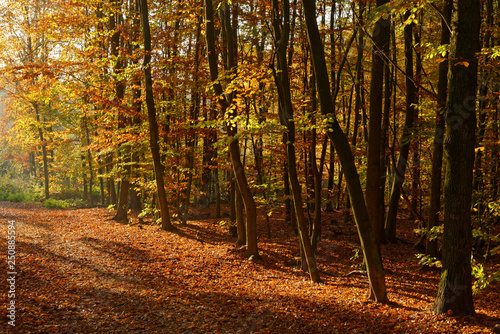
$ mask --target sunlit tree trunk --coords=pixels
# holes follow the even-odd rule
[[[257,215],[255,202],[249,186],[241,159],[238,140],[234,138],[237,132],[237,126],[234,121],[230,121],[226,123],[227,135],[232,139],[229,145],[229,150],[236,181],[242,197],[246,214],[246,256],[260,257],[257,242],[257,232],[256,225]],[[213,83],[213,88],[221,108],[221,115],[228,113],[227,117],[231,120],[236,116],[236,110],[228,110],[230,102],[223,92],[222,86],[218,78],[219,71],[217,61],[218,56],[215,47],[215,39],[214,16],[213,4],[211,0],[205,0],[205,13],[206,35],[208,58],[211,79]],[[224,27],[228,33],[228,42],[227,51],[229,68],[233,71],[236,69],[235,46],[232,36],[232,32],[229,12],[226,7],[225,19],[223,23]]]
[[[41,145],[42,151],[43,170],[44,176],[44,189],[45,199],[50,198],[49,179],[48,159],[47,152],[47,144],[44,139],[43,125],[41,123],[40,112],[38,103],[34,103],[34,107],[36,119],[38,126],[38,134]]]
[[[43,173],[44,179],[44,189],[45,199],[49,199],[50,195],[49,171],[48,166],[49,165],[47,153],[47,144],[44,138],[44,126],[42,123],[43,116],[40,115],[40,105],[38,101],[32,103],[35,114],[35,118],[38,131],[38,135],[42,152]],[[31,33],[31,20],[29,16],[29,9],[26,4],[24,7],[24,23],[26,26],[28,34],[26,42],[26,55],[28,63],[35,64],[35,52]],[[32,78],[34,84],[36,79],[37,78]]]

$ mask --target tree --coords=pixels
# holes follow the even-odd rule
[[[220,81],[217,61],[218,55],[215,48],[215,33],[213,4],[211,0],[205,0],[205,29],[210,75],[215,96],[221,108],[221,114],[224,116],[227,112],[226,131],[229,138],[230,138],[229,149],[232,165],[237,185],[243,200],[246,214],[246,256],[260,257],[258,249],[256,221],[257,217],[256,206],[245,173],[241,158],[238,140],[235,137],[237,133],[237,124],[234,119],[236,116],[236,108],[229,108],[231,101],[234,96],[226,96],[223,91]],[[226,36],[228,40],[227,47],[225,51],[228,58],[228,69],[234,77],[236,70],[236,60],[235,56],[236,46],[231,23],[229,7],[226,5],[224,8],[225,15],[222,24],[226,32]]]
[[[372,64],[370,88],[369,130],[368,135],[367,169],[366,180],[366,186],[365,199],[368,212],[369,212],[371,224],[378,244],[381,244],[383,227],[382,221],[383,217],[380,204],[381,200],[381,142],[383,142],[381,138],[382,123],[384,70],[385,59],[384,54],[388,48],[390,33],[390,19],[380,18],[376,23],[373,34],[374,43],[372,53]],[[375,5],[380,6],[388,2],[388,0],[377,0]]]
[[[273,29],[275,38],[278,68],[274,75],[278,91],[279,111],[280,121],[286,128],[284,139],[286,150],[287,167],[291,190],[297,222],[301,248],[303,256],[307,265],[310,277],[313,282],[319,282],[320,278],[317,266],[313,248],[310,241],[303,207],[302,192],[297,173],[295,149],[295,129],[293,109],[289,79],[288,74],[287,51],[289,43],[290,25],[289,4],[288,0],[284,0],[283,5],[283,14],[280,16],[280,6],[278,0],[273,0]],[[312,162],[316,165],[316,160]]]
[[[416,106],[416,88],[413,73],[413,22],[411,22],[404,27],[405,44],[405,73],[406,95],[406,107],[405,120],[401,142],[400,154],[397,163],[394,167],[394,179],[392,185],[388,211],[385,226],[386,239],[390,242],[396,242],[396,232],[397,214],[402,188],[405,178],[406,168],[408,164],[408,159]],[[405,22],[410,18],[410,11],[405,12]]]
[[[370,283],[370,293],[369,298],[374,299],[379,302],[388,302],[385,281],[385,276],[378,250],[377,244],[373,230],[371,226],[357,170],[352,152],[347,138],[335,117],[333,101],[330,90],[330,86],[323,45],[316,20],[316,7],[315,0],[303,0],[304,15],[306,20],[307,34],[312,57],[314,70],[316,77],[316,82],[322,113],[328,117],[328,135],[336,150],[344,170],[347,185],[351,203],[363,251],[367,266],[367,271]]]
[[[446,110],[446,131],[445,144],[447,168],[445,177],[444,196],[444,220],[442,270],[438,293],[433,308],[436,313],[443,313],[451,310],[454,315],[467,315],[475,313],[472,295],[471,266],[472,236],[471,213],[473,173],[475,151],[477,68],[479,64],[475,54],[480,51],[480,40],[479,35],[481,23],[480,7],[477,1],[471,0],[454,0],[453,5],[451,25],[452,31],[449,55],[448,88]]]
[[[123,101],[125,93],[125,84],[124,79],[120,77],[125,69],[125,63],[123,56],[120,52],[120,46],[121,34],[117,27],[119,25],[124,24],[121,22],[121,1],[114,0],[112,3],[114,11],[112,16],[110,18],[110,27],[114,32],[111,38],[111,52],[114,62],[114,66],[113,70],[115,78],[115,103],[118,109],[118,129],[124,129],[129,121],[125,114],[124,115]],[[129,179],[131,171],[130,160],[130,153],[128,147],[120,147],[123,152],[123,163],[124,163],[117,203],[117,211],[113,219],[119,221],[127,220],[128,208],[128,197],[130,185]]]
[[[160,153],[158,124],[156,118],[156,111],[153,93],[153,82],[151,72],[151,39],[148,8],[147,4],[147,0],[138,0],[139,4],[144,43],[144,60],[143,64],[144,70],[146,97],[146,104],[148,113],[151,151],[153,158],[154,169],[160,207],[160,212],[163,230],[170,231],[176,230],[175,226],[171,224],[167,198],[164,182],[164,166],[161,160]]]
[[[448,60],[445,57],[439,65],[438,94],[438,107],[436,111],[436,115],[433,148],[431,179],[431,189],[430,198],[429,217],[427,229],[430,230],[439,224],[439,213],[441,205],[442,164],[443,158],[445,125],[444,114],[446,106],[447,86]],[[448,27],[451,18],[452,0],[446,0],[443,10],[443,16],[441,24],[441,45],[448,45],[450,40],[450,31]],[[426,253],[433,257],[437,257],[437,238],[426,241]]]

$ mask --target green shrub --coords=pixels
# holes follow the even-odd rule
[[[42,197],[41,191],[34,181],[28,179],[16,178],[10,177],[9,175],[5,175],[0,177],[0,201],[21,202],[35,202]]]
[[[66,209],[70,207],[70,205],[67,201],[63,200],[53,199],[54,198],[49,198],[43,202],[43,206],[47,208],[53,208],[62,209]]]

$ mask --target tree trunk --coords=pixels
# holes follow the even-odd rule
[[[236,115],[234,110],[228,110],[229,102],[223,91],[221,83],[218,80],[218,74],[217,53],[215,47],[215,42],[214,13],[212,0],[205,0],[205,16],[207,49],[210,74],[215,94],[218,101],[221,107],[221,114],[224,115],[228,111],[228,117],[231,120],[226,123],[226,130],[229,138],[233,138],[229,145],[229,150],[236,181],[243,199],[246,215],[246,255],[256,258],[260,257],[258,250],[256,220],[257,216],[256,211],[256,206],[249,186],[247,180],[241,160],[238,141],[234,138],[237,132],[237,127],[233,120]],[[230,69],[234,71],[236,66],[235,59],[235,53],[234,44],[230,42],[227,51],[232,58],[229,62]],[[228,26],[228,22],[223,22],[227,31],[232,31]],[[232,40],[232,34],[229,34],[230,40]]]
[[[237,241],[238,245],[243,246],[246,244],[246,229],[243,212],[244,208],[242,197],[237,186],[234,183],[235,193],[235,213],[236,217]]]
[[[333,202],[334,195],[333,192],[334,185],[335,163],[335,152],[334,145],[329,140],[327,136],[326,139],[330,148],[329,153],[329,167],[328,172],[327,195],[327,202],[326,206],[325,211],[332,212],[334,211]]]
[[[48,160],[47,153],[47,145],[44,139],[43,126],[41,123],[39,107],[37,103],[35,103],[34,106],[36,119],[38,128],[38,132],[40,143],[42,150],[43,171],[44,175],[44,187],[45,199],[50,199],[49,180]]]
[[[475,53],[480,51],[480,41],[479,34],[481,22],[480,7],[476,0],[454,0],[451,25],[452,30],[450,47],[448,81],[445,148],[447,155],[447,166],[444,191],[444,222],[442,268],[441,278],[437,296],[433,309],[438,314],[447,312],[451,310],[455,316],[462,315],[469,315],[475,313],[472,295],[471,260],[472,240],[471,210],[476,121],[476,105],[477,71],[478,61]]]
[[[176,229],[171,223],[170,218],[166,192],[164,184],[164,166],[161,160],[160,154],[159,137],[158,124],[156,118],[156,112],[153,91],[153,82],[151,72],[151,39],[148,13],[147,0],[138,0],[140,3],[140,11],[143,34],[145,52],[143,65],[144,69],[146,97],[146,103],[148,112],[150,139],[150,146],[153,158],[155,176],[158,194],[158,199],[160,207],[160,212],[162,224],[162,229],[168,231],[172,231]]]
[[[316,5],[314,0],[302,0],[303,5],[309,43],[312,55],[322,113],[329,116],[328,125],[328,134],[335,147],[344,171],[353,211],[367,267],[367,271],[370,284],[370,293],[369,298],[374,299],[379,302],[388,302],[385,280],[385,276],[380,258],[374,233],[371,226],[357,170],[351,148],[346,136],[340,126],[334,115],[334,106],[330,90],[330,86],[323,45],[317,24],[316,17]]]
[[[383,55],[389,43],[390,31],[390,20],[381,18],[376,23],[373,34],[374,44],[372,52],[372,63],[370,89],[370,96],[368,144],[365,200],[371,223],[380,253],[380,242],[382,238],[383,227],[380,207],[381,187],[381,137],[383,106],[385,56]],[[377,0],[375,5],[380,6],[388,2],[388,0]]]
[[[413,23],[404,27],[405,45],[405,69],[406,77],[405,81],[406,85],[406,109],[405,122],[401,142],[400,154],[396,166],[394,166],[394,176],[389,203],[389,207],[385,224],[385,232],[387,241],[394,243],[397,241],[396,234],[397,214],[402,187],[405,180],[405,176],[408,160],[415,111],[416,95],[416,89],[413,77]],[[405,13],[405,19],[409,18],[410,12]]]
[[[115,77],[115,102],[118,106],[118,129],[124,129],[128,123],[128,119],[121,108],[125,93],[125,82],[119,78],[124,69],[124,63],[120,54],[120,39],[121,33],[116,27],[122,23],[118,21],[121,16],[120,13],[120,1],[114,0],[113,4],[115,12],[110,18],[110,29],[115,31],[111,38],[111,55],[116,58],[113,69]],[[124,148],[119,145],[118,152],[122,151],[123,172],[121,174],[121,179],[117,203],[117,210],[113,219],[119,221],[126,221],[128,217],[128,199],[130,184],[129,180],[131,171],[130,161],[131,162],[130,150],[128,146]]]
[[[444,146],[443,147],[444,139],[445,125],[444,114],[446,105],[447,87],[448,59],[445,57],[439,65],[438,96],[434,135],[432,164],[431,171],[431,181],[430,206],[427,230],[431,229],[439,224],[439,216],[441,201],[442,166]],[[445,45],[449,44],[450,38],[450,32],[447,25],[451,20],[452,0],[446,0],[444,7],[442,11],[445,18],[441,23],[441,45]],[[436,258],[438,254],[437,239],[426,241],[426,254]]]
[[[289,180],[297,221],[302,257],[305,258],[311,281],[316,282],[320,282],[319,272],[310,239],[303,208],[302,192],[298,177],[296,168],[295,137],[295,130],[293,110],[288,72],[287,51],[289,40],[290,27],[289,4],[288,0],[283,1],[283,14],[280,16],[280,5],[278,0],[273,0],[273,29],[277,44],[277,55],[278,71],[274,74],[276,83],[278,90],[280,123],[286,126],[286,131],[284,136]],[[302,262],[303,267],[306,264]]]

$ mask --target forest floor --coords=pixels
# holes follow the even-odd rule
[[[500,323],[500,309],[499,284],[492,284],[475,297],[476,315],[458,318],[430,313],[437,289],[439,275],[438,271],[420,271],[413,247],[415,222],[402,220],[398,235],[403,242],[382,246],[390,304],[385,305],[367,301],[368,277],[360,275],[343,276],[359,266],[361,259],[355,255],[360,243],[353,224],[332,223],[343,221],[339,212],[326,215],[322,240],[319,244],[318,265],[323,272],[322,283],[312,284],[305,273],[297,268],[298,241],[290,227],[285,224],[282,213],[276,212],[270,219],[271,240],[267,238],[267,224],[263,216],[259,222],[259,246],[262,259],[249,260],[236,248],[227,228],[219,223],[221,219],[210,218],[199,220],[207,215],[207,211],[194,212],[186,225],[176,224],[178,231],[174,233],[163,232],[156,224],[120,223],[110,220],[112,213],[103,208],[56,210],[43,208],[35,204],[20,204],[0,202],[1,268],[7,268],[7,238],[9,221],[15,221],[15,298],[7,298],[8,283],[4,279],[0,301],[1,332],[22,333],[374,333],[490,333],[494,324]],[[15,328],[7,324],[7,304],[15,300]],[[497,257],[486,265],[499,270],[499,262]]]

